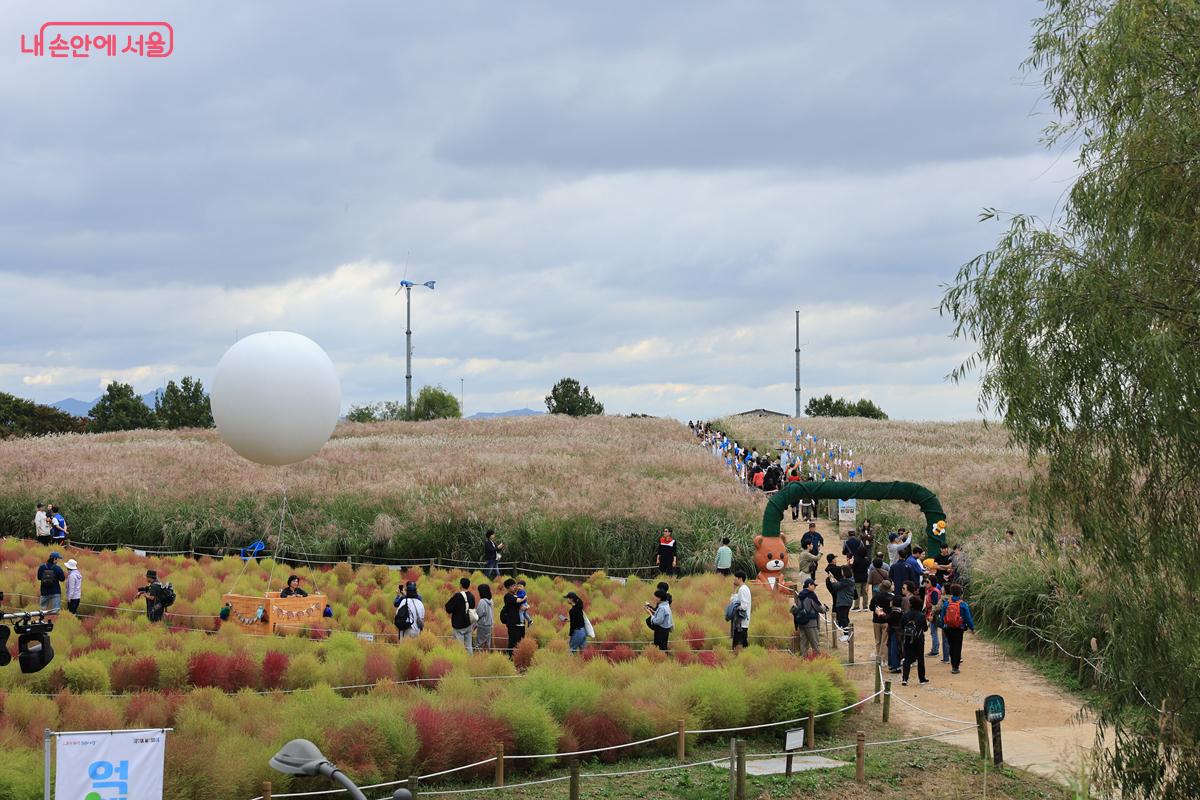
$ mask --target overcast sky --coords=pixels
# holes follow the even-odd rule
[[[114,378],[145,392],[190,373],[206,382],[234,336],[278,329],[300,331],[326,348],[341,374],[344,404],[404,398],[404,300],[392,294],[401,278],[438,281],[436,290],[413,292],[414,384],[465,385],[466,412],[540,407],[551,384],[568,374],[589,385],[610,411],[700,418],[757,407],[794,408],[794,310],[802,311],[803,392],[871,398],[898,419],[976,418],[975,386],[950,386],[943,377],[970,352],[936,311],[943,283],[998,236],[1000,227],[975,221],[983,206],[1050,215],[1073,174],[1072,159],[1037,142],[1047,114],[1038,84],[1020,73],[1039,3],[577,3],[55,2],[8,2],[0,28],[0,390],[42,401],[94,397]],[[167,20],[176,30],[175,52],[167,59],[31,57],[19,44],[51,20]]]

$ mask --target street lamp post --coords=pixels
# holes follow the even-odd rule
[[[406,294],[406,415],[411,420],[412,412],[412,341],[411,318],[411,291],[414,286],[421,285],[434,291],[436,281],[429,281],[419,284],[406,280],[402,280],[396,295],[400,290],[404,290]]]
[[[355,800],[368,800],[355,783],[322,754],[320,750],[310,741],[303,739],[294,739],[283,746],[269,761],[269,765],[274,769],[284,774],[309,777],[320,775],[327,777],[330,781],[340,786]],[[411,793],[407,788],[396,789],[393,795],[394,800],[411,800]]]

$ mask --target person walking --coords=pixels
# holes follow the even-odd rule
[[[65,564],[67,572],[66,585],[67,608],[69,612],[78,616],[78,611],[81,601],[81,597],[83,577],[75,559],[68,559]]]
[[[926,676],[924,656],[924,633],[927,627],[925,612],[917,603],[913,602],[907,611],[902,614],[900,625],[900,640],[903,657],[902,676],[902,685],[907,687],[911,666],[916,662],[919,681],[922,685],[929,682]]]
[[[883,580],[878,586],[878,590],[871,600],[869,607],[872,613],[872,618],[877,661],[882,664],[887,657],[888,637],[888,620],[893,602],[892,585],[889,580]]]
[[[802,589],[796,594],[791,611],[798,636],[799,656],[804,657],[809,654],[820,655],[820,632],[819,621],[822,614],[827,613],[827,607],[820,602],[815,592],[816,582],[811,577],[804,581]]]
[[[66,580],[66,576],[62,569],[56,562],[62,557],[58,551],[52,551],[49,555],[47,561],[39,566],[36,573],[39,589],[39,608],[44,611],[61,611],[61,584]]]
[[[396,610],[394,618],[394,623],[401,640],[408,638],[417,638],[424,626],[425,616],[425,608],[417,590],[416,583],[409,581],[402,588],[402,592],[398,594],[393,603]]]
[[[494,614],[491,585],[482,583],[477,586],[478,600],[476,604],[477,621],[475,627],[475,650],[490,651],[492,647],[494,620]]]
[[[676,563],[678,558],[677,547],[671,528],[665,527],[658,543],[657,565],[660,573],[670,576],[676,573]]]
[[[575,654],[582,653],[587,641],[587,627],[585,619],[585,606],[583,600],[572,590],[563,597],[569,602],[568,616],[564,619],[568,622],[569,652]]]
[[[870,599],[869,582],[871,567],[871,562],[868,550],[864,545],[852,556],[851,563],[853,577],[855,584],[855,598],[856,602],[855,609],[859,611],[867,611]]]
[[[807,531],[801,536],[801,548],[805,548],[808,542],[812,542],[812,554],[820,556],[820,549],[824,543],[823,536],[817,531],[815,523],[809,523]]]
[[[814,544],[811,541],[806,544],[802,545],[802,549],[797,554],[797,565],[798,571],[802,574],[807,574],[809,578],[813,578],[815,583],[815,576],[819,558],[813,551]]]
[[[951,674],[958,674],[961,661],[962,643],[965,629],[974,634],[975,628],[970,607],[962,598],[963,587],[956,583],[949,587],[950,598],[943,600],[942,608],[942,619],[944,638],[944,645],[950,652]]]
[[[931,649],[927,655],[939,656],[939,630],[941,626],[941,598],[942,594],[937,575],[935,572],[934,577],[924,589],[924,600],[923,607],[928,625],[931,644]]]
[[[500,573],[499,566],[499,562],[504,548],[504,544],[495,542],[495,533],[493,529],[488,529],[485,535],[485,550],[484,559],[486,564],[484,574],[489,578],[493,580],[497,579]]]
[[[525,637],[525,625],[522,619],[521,608],[521,602],[516,598],[517,584],[516,579],[508,578],[503,583],[505,591],[500,617],[500,622],[506,626],[507,634],[506,652],[511,658],[514,647]]]
[[[734,592],[730,598],[730,604],[727,608],[727,616],[731,624],[732,647],[735,653],[741,648],[748,647],[748,632],[750,623],[752,600],[750,589],[746,584],[745,572],[739,571],[733,575]],[[732,608],[732,615],[728,613]]]
[[[834,582],[830,588],[834,597],[834,611],[836,618],[836,623],[841,635],[839,640],[843,642],[848,641],[853,634],[853,628],[849,618],[849,613],[855,599],[855,583],[853,579],[852,567],[848,565],[837,566],[832,577]]]
[[[672,597],[665,589],[656,589],[654,596],[657,601],[653,604],[648,603],[644,605],[652,614],[647,620],[647,624],[653,632],[654,645],[660,650],[667,652],[670,632],[673,628],[673,619],[670,602]]]
[[[716,572],[722,575],[729,576],[731,570],[733,555],[730,545],[730,539],[727,537],[723,537],[721,546],[717,549],[715,564]]]
[[[475,599],[470,590],[471,586],[469,577],[462,577],[459,582],[460,590],[450,597],[444,607],[446,611],[450,616],[454,639],[461,643],[468,654],[473,653],[472,632],[473,622],[471,618],[475,607]]]

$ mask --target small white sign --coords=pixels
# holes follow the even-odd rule
[[[847,523],[851,525],[856,524],[856,517],[857,513],[856,504],[856,499],[850,499],[848,500],[838,500],[838,519],[839,523]]]
[[[789,751],[798,750],[804,748],[804,742],[805,728],[799,728],[786,731],[785,738],[785,745],[784,750]]]
[[[145,550],[133,549],[133,553],[137,556],[146,558],[147,554]]]
[[[375,642],[375,634],[368,632],[358,632],[356,635],[358,639],[365,641],[371,642]]]

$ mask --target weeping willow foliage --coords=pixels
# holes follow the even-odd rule
[[[1047,146],[1078,150],[1079,174],[1055,219],[1012,216],[994,248],[966,264],[944,294],[941,310],[955,320],[957,336],[975,340],[979,351],[951,375],[982,374],[981,408],[999,413],[1018,444],[1049,459],[1042,514],[1048,545],[1064,549],[1083,577],[1081,604],[1088,602],[1098,650],[1091,658],[1103,697],[1097,704],[1101,727],[1116,737],[1102,757],[1100,777],[1125,798],[1200,797],[1200,440],[1200,4],[1193,0],[1050,0],[1036,26],[1026,70],[1041,75],[1056,119],[1044,132]],[[996,222],[1006,215],[987,210],[983,218]]]

